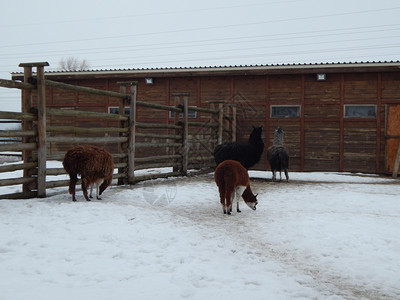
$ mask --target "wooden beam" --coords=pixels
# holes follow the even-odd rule
[[[32,182],[35,181],[35,178],[27,177],[21,177],[19,178],[14,178],[0,179],[0,186],[16,185],[19,184],[27,184]]]
[[[36,143],[13,143],[11,144],[0,144],[0,151],[19,151],[28,150],[32,150],[36,149],[37,145]]]
[[[128,102],[128,98],[123,98],[125,99],[119,99],[118,103],[119,111],[119,115],[124,116],[125,116],[125,107]],[[118,153],[124,153],[129,145],[126,143],[118,143]],[[119,92],[122,94],[126,94],[126,85],[119,82],[117,82],[117,85],[119,85]],[[127,124],[127,121],[120,121],[119,124],[120,127],[126,129],[128,133],[129,131],[129,124]],[[127,176],[125,176],[118,179],[118,185],[128,184],[127,183]],[[126,175],[126,168],[128,165],[127,161],[126,163],[126,167],[122,167],[118,168],[118,174],[122,174]],[[121,136],[122,134],[123,133],[118,134]]]
[[[159,160],[171,160],[171,159],[175,160],[181,158],[181,156],[179,155],[163,155],[161,156],[153,156],[138,158],[135,159],[136,162],[153,162]]]
[[[134,173],[135,169],[135,157],[136,145],[136,141],[135,134],[136,136],[137,114],[137,85],[130,85],[130,109],[129,126],[128,151],[128,182],[131,183],[135,181],[135,175]]]
[[[37,116],[31,113],[21,112],[11,112],[1,111],[0,114],[0,119],[8,119],[26,121],[32,121],[37,119]]]
[[[25,130],[27,131],[19,130],[0,130],[0,137],[31,137],[36,136],[37,132],[34,130]]]
[[[38,156],[38,166],[37,183],[37,187],[38,197],[46,197],[46,90],[44,72],[44,66],[37,66],[37,93],[38,121],[38,125],[37,123],[38,131],[38,150],[37,148]]]
[[[119,93],[110,91],[106,91],[87,87],[72,85],[59,82],[50,80],[46,80],[46,85],[50,87],[66,90],[70,91],[74,91],[80,93],[85,93],[111,97],[120,98],[125,98],[129,96]]]
[[[136,176],[133,183],[134,183],[147,180],[158,178],[165,178],[175,176],[179,176],[182,174],[179,172],[168,172],[170,173],[152,174],[140,176]]]
[[[15,88],[20,89],[31,90],[36,88],[36,86],[32,84],[24,82],[19,82],[11,80],[0,79],[0,85],[1,87],[10,88]]]
[[[36,162],[33,162],[29,163],[15,164],[5,165],[1,165],[0,168],[0,173],[6,172],[10,172],[18,170],[22,170],[29,169],[37,167],[37,163]],[[24,175],[23,177],[25,177]]]
[[[182,165],[182,175],[187,176],[188,172],[188,162],[189,146],[188,133],[189,129],[188,114],[188,95],[184,95],[183,98],[183,117],[184,121],[183,126],[183,144]]]
[[[301,105],[300,134],[300,171],[302,172],[304,171],[305,159],[305,75],[301,75]]]
[[[112,114],[100,112],[79,111],[71,110],[56,109],[52,108],[48,108],[47,110],[47,114],[50,115],[60,116],[64,116],[68,117],[69,116],[87,118],[98,118],[109,119],[118,121],[121,120],[125,121],[128,120],[128,117],[116,114]]]
[[[340,97],[339,118],[339,172],[343,172],[344,168],[344,99],[345,95],[344,86],[345,82],[344,81],[344,75],[343,73],[340,77]]]
[[[266,119],[265,126],[265,149],[264,153],[265,159],[265,170],[269,170],[269,163],[267,159],[267,153],[266,149],[270,146],[269,142],[270,138],[269,139],[270,123],[270,78],[267,74],[265,80],[265,100],[266,104],[265,115],[265,121]]]
[[[126,128],[110,127],[105,128],[99,127],[94,128],[86,127],[63,126],[62,126],[47,126],[47,132],[68,133],[101,133],[110,132],[123,133],[127,133],[128,129]],[[3,131],[0,131],[0,136],[2,136],[1,133]],[[19,135],[14,135],[17,136]]]
[[[147,142],[149,143],[142,142],[144,143],[135,143],[135,147],[137,148],[141,148],[154,147],[154,148],[161,147],[181,147],[182,145],[182,143],[155,143]]]
[[[49,66],[49,63],[47,62],[29,62],[27,63],[21,63],[20,62],[19,67],[32,67],[30,68],[35,67],[42,67]]]
[[[98,137],[82,137],[54,136],[50,136],[46,138],[48,142],[63,143],[79,143],[83,144],[90,143],[102,144],[107,143],[116,143],[127,142],[128,138],[126,137],[114,137],[110,136]]]
[[[381,158],[380,160],[381,152],[381,115],[382,95],[382,74],[378,72],[377,81],[377,101],[376,122],[376,166],[375,170],[376,174],[380,174],[380,164]]]

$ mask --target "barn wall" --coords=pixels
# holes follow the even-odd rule
[[[138,100],[170,105],[175,105],[174,93],[189,93],[189,104],[194,106],[213,107],[215,101],[222,101],[237,107],[238,124],[237,129],[237,140],[246,141],[253,126],[264,126],[264,139],[266,146],[272,145],[274,129],[279,126],[285,130],[284,143],[290,154],[290,170],[295,171],[343,171],[377,173],[386,172],[385,161],[385,138],[386,104],[400,104],[400,72],[367,72],[341,73],[328,73],[325,81],[318,81],[315,74],[240,75],[202,76],[191,75],[179,77],[155,77],[153,85],[146,85],[143,78],[126,78],[67,80],[63,82],[119,92],[118,81],[138,81],[137,96]],[[49,106],[98,111],[107,111],[108,106],[117,106],[117,100],[101,96],[91,96],[50,89],[47,92]],[[371,104],[377,106],[377,118],[344,118],[344,107],[348,104],[362,105]],[[300,107],[300,116],[293,118],[274,118],[270,116],[270,105],[295,105]],[[144,108],[139,108],[139,121],[153,120],[174,122],[167,113]],[[256,169],[264,170],[269,169],[265,154]],[[198,113],[195,121],[208,121],[206,117]],[[65,120],[51,120],[51,122],[65,123]],[[79,120],[74,121],[79,124]]]

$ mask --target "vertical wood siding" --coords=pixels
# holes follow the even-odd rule
[[[290,153],[290,170],[295,171],[343,171],[377,173],[388,172],[388,167],[385,163],[386,143],[386,105],[391,104],[400,104],[400,72],[376,73],[328,73],[325,81],[317,81],[316,74],[303,74],[235,76],[210,76],[198,77],[191,75],[186,77],[154,78],[154,85],[146,85],[143,78],[138,78],[138,100],[170,105],[174,105],[173,93],[189,93],[189,105],[210,108],[212,101],[223,101],[228,104],[236,105],[238,118],[237,140],[246,141],[253,126],[265,125],[264,140],[267,147],[272,144],[274,129],[279,126],[285,130],[284,144]],[[107,105],[114,105],[113,100],[106,97],[81,95],[59,91],[49,90],[47,96],[49,100],[48,105],[67,108],[78,107],[84,110],[107,111]],[[344,118],[344,106],[348,104],[371,104],[377,106],[377,118],[360,119],[356,118]],[[297,118],[270,118],[270,105],[297,105],[301,107],[301,115]],[[118,91],[116,83],[119,79],[87,79],[64,81],[68,83],[77,83],[84,86]],[[141,107],[140,118],[175,121],[165,113],[155,112],[151,109]],[[268,169],[265,154],[256,168],[263,170]],[[209,117],[205,118],[199,112],[195,121],[207,122]],[[66,122],[52,119],[51,122]]]

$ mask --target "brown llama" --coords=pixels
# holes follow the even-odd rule
[[[219,164],[214,173],[214,178],[219,190],[220,200],[224,214],[231,214],[233,201],[236,201],[237,207],[237,212],[240,213],[239,205],[240,195],[245,202],[251,209],[256,210],[256,206],[258,203],[257,196],[252,193],[250,186],[250,182],[247,170],[240,162],[232,160],[225,160]]]
[[[96,199],[101,200],[99,196],[111,183],[114,169],[114,163],[111,154],[107,151],[98,147],[89,145],[80,145],[69,150],[65,155],[63,162],[64,169],[66,170],[70,177],[69,192],[72,196],[72,201],[76,201],[75,192],[76,184],[78,180],[77,176],[80,175],[82,182],[82,189],[85,200],[90,201],[88,195],[87,188],[90,187],[90,197],[92,197],[92,191],[93,185],[96,185],[96,190],[97,192]]]

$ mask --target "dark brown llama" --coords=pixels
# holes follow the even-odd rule
[[[98,147],[89,145],[80,145],[69,150],[65,155],[63,162],[64,169],[66,170],[70,177],[69,192],[72,196],[72,200],[76,202],[75,191],[76,184],[78,180],[77,176],[80,175],[82,182],[82,189],[85,200],[90,201],[88,195],[87,188],[91,187],[90,196],[91,197],[93,185],[96,185],[97,194],[96,197],[100,201],[99,195],[111,184],[114,167],[114,163],[111,154],[107,151]]]

